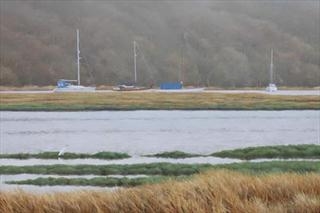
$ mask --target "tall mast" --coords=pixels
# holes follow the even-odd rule
[[[270,71],[270,84],[273,84],[273,47],[271,50],[271,56]]]
[[[136,41],[133,42],[134,50],[134,83],[137,83],[137,72],[136,67],[137,69],[136,64],[136,55],[137,57],[136,50]]]
[[[180,49],[181,53],[180,66],[179,75],[179,79],[177,79],[181,82],[183,81],[182,76],[183,71],[184,67],[184,45],[181,45],[181,51]]]
[[[77,31],[77,73],[78,78],[77,80],[79,86],[80,84],[80,49],[79,45],[80,47],[79,40],[79,29],[77,29],[76,33]]]
[[[187,38],[187,34],[185,31],[182,35],[181,53],[180,69],[179,76],[179,81],[182,82],[184,81],[185,68],[184,63],[185,65],[185,58],[184,54],[186,47]]]

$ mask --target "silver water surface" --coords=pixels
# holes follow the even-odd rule
[[[180,163],[208,163],[215,164],[224,163],[241,162],[241,160],[209,157],[202,157],[183,159],[165,159],[140,157],[140,155],[156,153],[167,151],[179,150],[192,153],[207,154],[222,150],[252,146],[319,143],[319,135],[320,111],[126,111],[122,112],[106,111],[99,112],[0,112],[0,153],[7,153],[57,151],[63,148],[70,152],[92,153],[102,151],[126,152],[134,157],[120,160],[79,159],[75,160],[51,160],[31,159],[27,160],[5,159],[0,159],[0,165],[14,165],[67,164],[71,165],[80,164],[127,164],[161,162]],[[1,191],[20,189],[35,192],[52,192],[82,190],[114,190],[118,188],[106,188],[87,186],[45,186],[11,185],[3,184],[4,181],[29,177],[41,177],[37,175],[31,175],[22,174],[18,175],[1,175],[0,187]],[[84,177],[95,177],[91,175]]]
[[[67,147],[66,151],[72,152],[91,153],[102,151],[126,152],[133,156],[177,150],[194,153],[207,154],[222,150],[252,146],[319,143],[319,119],[320,111],[306,110],[308,111],[119,111],[77,112],[8,112],[4,111],[0,112],[0,131],[1,153],[7,153],[57,151]]]

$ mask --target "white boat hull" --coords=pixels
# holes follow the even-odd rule
[[[72,86],[64,87],[60,88],[58,87],[54,89],[54,92],[95,92],[96,88],[94,87],[87,87],[83,86],[71,85]]]
[[[268,85],[270,86],[266,87],[266,91],[269,92],[274,92],[278,91],[278,90],[275,84],[270,84]]]
[[[147,90],[151,88],[146,87],[129,86],[117,86],[119,87],[115,87],[114,86],[113,91],[136,91]]]

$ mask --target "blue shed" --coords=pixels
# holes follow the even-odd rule
[[[160,85],[160,89],[165,90],[171,90],[182,89],[182,83],[178,82],[164,82],[166,83],[161,83]]]

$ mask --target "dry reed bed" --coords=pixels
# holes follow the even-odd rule
[[[128,212],[132,213],[139,212],[159,212],[164,213],[173,212],[177,213],[182,212],[235,212],[239,213],[260,212],[320,212],[320,176],[317,174],[297,174],[291,173],[256,176],[252,176],[234,172],[221,170],[208,172],[200,175],[196,175],[192,180],[178,182],[176,181],[170,181],[161,184],[147,185],[139,187],[127,189],[122,189],[112,192],[81,191],[65,193],[45,194],[32,194],[21,191],[0,193],[0,212],[5,212],[9,213],[14,212],[63,212],[67,213],[82,212],[88,213],[101,212]]]

